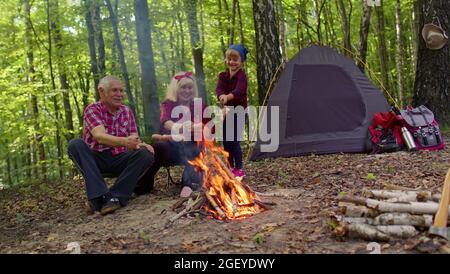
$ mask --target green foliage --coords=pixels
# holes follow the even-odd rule
[[[260,244],[264,243],[265,239],[264,234],[262,233],[256,233],[252,239],[256,244]]]
[[[3,0],[0,4],[0,56],[0,98],[2,102],[0,108],[0,178],[3,185],[31,183],[44,180],[38,169],[46,164],[48,172],[47,180],[57,180],[60,170],[67,176],[73,168],[66,154],[67,134],[61,88],[59,82],[60,71],[57,65],[59,61],[63,63],[70,87],[69,96],[76,137],[80,137],[82,125],[80,121],[83,111],[83,95],[89,104],[94,101],[93,88],[85,13],[84,0],[77,1],[51,0],[50,15],[52,22],[58,22],[61,32],[62,56],[57,56],[56,45],[52,40],[52,66],[56,89],[52,86],[48,52],[49,47],[47,17],[47,1],[30,1],[33,31],[31,35],[34,73],[30,73],[26,49],[24,0]],[[162,0],[148,0],[152,34],[152,43],[157,83],[157,93],[160,100],[164,98],[167,86],[174,72],[182,70],[181,58],[184,54],[185,70],[193,70],[189,31],[183,6],[176,1]],[[335,1],[282,0],[286,36],[287,54],[290,59],[302,48],[313,42],[328,44],[342,51],[343,35],[340,19]],[[198,2],[197,16],[202,44],[205,79],[209,102],[216,105],[215,87],[218,73],[225,69],[221,41],[222,36],[226,48],[230,42],[229,38],[231,26],[231,1],[227,1],[228,13],[224,4],[219,11],[218,1],[203,0]],[[133,1],[118,1],[119,29],[132,88],[138,108],[138,118],[142,126],[143,113]],[[255,35],[251,0],[243,0],[239,3],[241,12],[243,41],[250,51],[245,67],[249,81],[249,99],[251,104],[258,104]],[[412,97],[412,89],[414,82],[414,43],[418,31],[413,29],[413,0],[401,0],[402,20],[405,59],[404,70],[406,86],[405,102],[409,103]],[[387,43],[389,75],[391,83],[395,83],[398,75],[396,67],[395,1],[384,1],[385,31]],[[113,32],[106,7],[101,7],[101,26],[103,33],[106,55],[106,73],[121,76],[114,40]],[[377,36],[374,27],[376,17],[373,11],[367,53],[368,74],[376,85],[381,85],[376,79],[380,76]],[[350,21],[352,52],[356,53],[359,46],[359,32],[362,9],[360,0],[344,1]],[[39,162],[36,136],[41,136],[47,160]],[[58,152],[56,140],[57,128],[62,138],[62,167],[58,162]],[[34,120],[31,102],[32,96],[36,96],[39,114]],[[234,43],[240,43],[239,20],[236,15]],[[391,84],[390,95],[397,96],[396,84]],[[319,18],[315,2],[322,8]],[[89,83],[88,94],[84,94],[84,86]],[[59,113],[55,113],[54,99],[59,109]]]
[[[372,173],[368,173],[366,177],[367,180],[372,181],[376,180],[377,177]]]

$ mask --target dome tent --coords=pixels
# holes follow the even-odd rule
[[[279,145],[275,152],[261,152],[261,141],[259,137],[249,159],[256,160],[269,157],[286,157],[310,154],[320,154],[344,152],[365,152],[368,127],[375,112],[388,112],[390,107],[382,92],[371,83],[355,64],[353,60],[340,54],[335,50],[329,47],[311,45],[301,51],[287,63],[277,82],[267,103],[268,108],[267,117],[270,122],[270,106],[279,106]]]

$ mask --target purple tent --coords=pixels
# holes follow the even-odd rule
[[[261,144],[265,143],[258,139],[249,160],[255,160],[268,157],[287,157],[314,153],[321,154],[343,152],[365,152],[368,127],[375,112],[389,112],[389,105],[382,92],[371,83],[355,64],[353,60],[340,54],[332,48],[313,45],[302,50],[291,60],[287,63],[268,101],[266,106],[279,106],[280,114],[279,126],[280,132],[278,149],[273,152],[261,152]],[[270,120],[270,111],[266,114]]]

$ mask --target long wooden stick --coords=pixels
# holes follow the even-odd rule
[[[234,187],[231,192],[232,203],[232,207],[233,215],[235,215],[237,211],[237,206],[236,199],[235,194],[236,196],[235,192]]]
[[[173,222],[181,217],[187,213],[194,207],[202,201],[202,197],[203,196],[199,195],[196,200],[192,202],[192,200],[190,201],[188,201],[188,203],[184,209],[177,214],[171,218],[169,220],[165,226],[166,228],[170,226]]]
[[[439,207],[435,216],[434,227],[439,228],[444,228],[447,226],[447,222],[449,214],[450,194],[450,168],[449,168],[444,181],[444,184],[442,192],[442,197],[439,204]]]

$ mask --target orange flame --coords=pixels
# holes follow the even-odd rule
[[[259,205],[255,203],[258,199],[255,193],[247,186],[241,182],[240,178],[235,178],[233,174],[221,159],[221,154],[224,159],[228,159],[228,153],[222,148],[215,145],[213,141],[202,141],[203,148],[198,157],[188,162],[195,167],[197,171],[203,171],[203,187],[209,196],[210,202],[203,206],[203,209],[210,213],[217,219],[235,219],[248,217],[263,210]],[[212,205],[215,201],[216,205]]]

